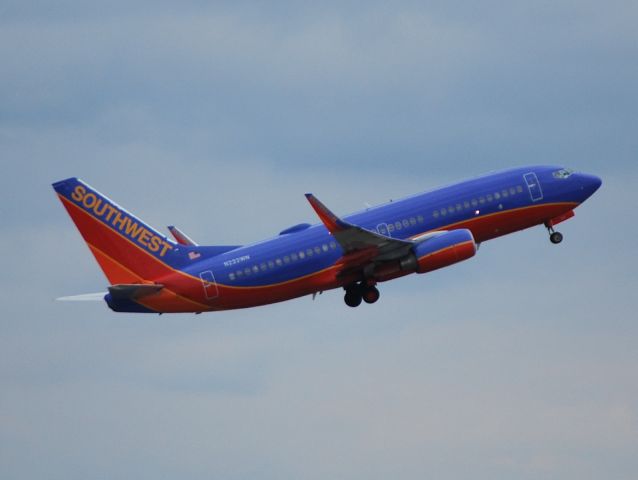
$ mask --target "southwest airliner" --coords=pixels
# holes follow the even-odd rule
[[[379,299],[378,283],[415,273],[426,273],[474,257],[481,242],[534,226],[543,225],[548,229],[550,242],[558,245],[564,237],[553,227],[574,216],[574,209],[591,196],[601,185],[601,178],[556,166],[527,166],[493,173],[377,206],[340,218],[310,193],[305,196],[321,222],[314,224],[302,223],[283,230],[276,237],[244,246],[199,246],[173,225],[168,228],[175,240],[169,239],[79,179],[71,178],[54,183],[53,187],[109,281],[108,292],[67,297],[63,299],[102,299],[116,312],[164,313],[217,311],[265,305],[343,287],[347,306],[356,307],[363,302],[371,304]]]

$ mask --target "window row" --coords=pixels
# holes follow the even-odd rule
[[[296,252],[293,252],[287,255],[266,261],[237,270],[228,274],[228,278],[232,281],[253,275],[273,270],[279,267],[324,253],[337,248],[336,242],[332,241],[331,242]]]
[[[399,231],[405,228],[409,228],[410,226],[414,226],[418,224],[424,224],[424,218],[421,214],[416,216],[410,217],[396,222],[387,224],[387,232],[391,233],[395,231]],[[379,233],[385,234],[385,232],[381,232]]]
[[[493,201],[497,201],[523,192],[523,187],[519,185],[508,189],[504,189],[501,191],[488,194],[462,202],[456,203],[456,205],[452,205],[436,210],[432,214],[434,218],[439,218],[439,216],[444,216],[472,208],[476,208],[490,203]]]

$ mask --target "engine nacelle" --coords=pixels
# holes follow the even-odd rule
[[[466,229],[459,229],[441,233],[426,240],[414,247],[414,252],[409,256],[401,260],[401,269],[405,271],[416,271],[416,273],[424,273],[439,269],[470,258],[474,256],[477,250],[477,246],[474,240],[472,233]]]

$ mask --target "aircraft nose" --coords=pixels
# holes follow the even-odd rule
[[[579,174],[581,182],[581,189],[584,195],[584,199],[588,198],[599,189],[602,183],[602,179],[597,176],[589,174]]]

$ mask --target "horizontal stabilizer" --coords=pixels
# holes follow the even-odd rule
[[[160,284],[118,284],[107,287],[112,298],[117,300],[126,299],[137,299],[159,292],[164,286]]]
[[[197,246],[197,244],[189,237],[175,226],[169,225],[167,228],[172,235],[179,244],[190,246]]]
[[[69,301],[73,302],[90,301],[103,301],[106,294],[106,292],[99,292],[95,293],[91,293],[69,296],[67,296],[56,298],[56,301]]]
[[[175,226],[172,225],[167,227],[170,232],[179,244],[187,248],[186,249],[182,248],[187,254],[187,258],[191,261],[199,260],[216,256],[241,247],[242,246],[236,245],[208,246],[200,246]]]

